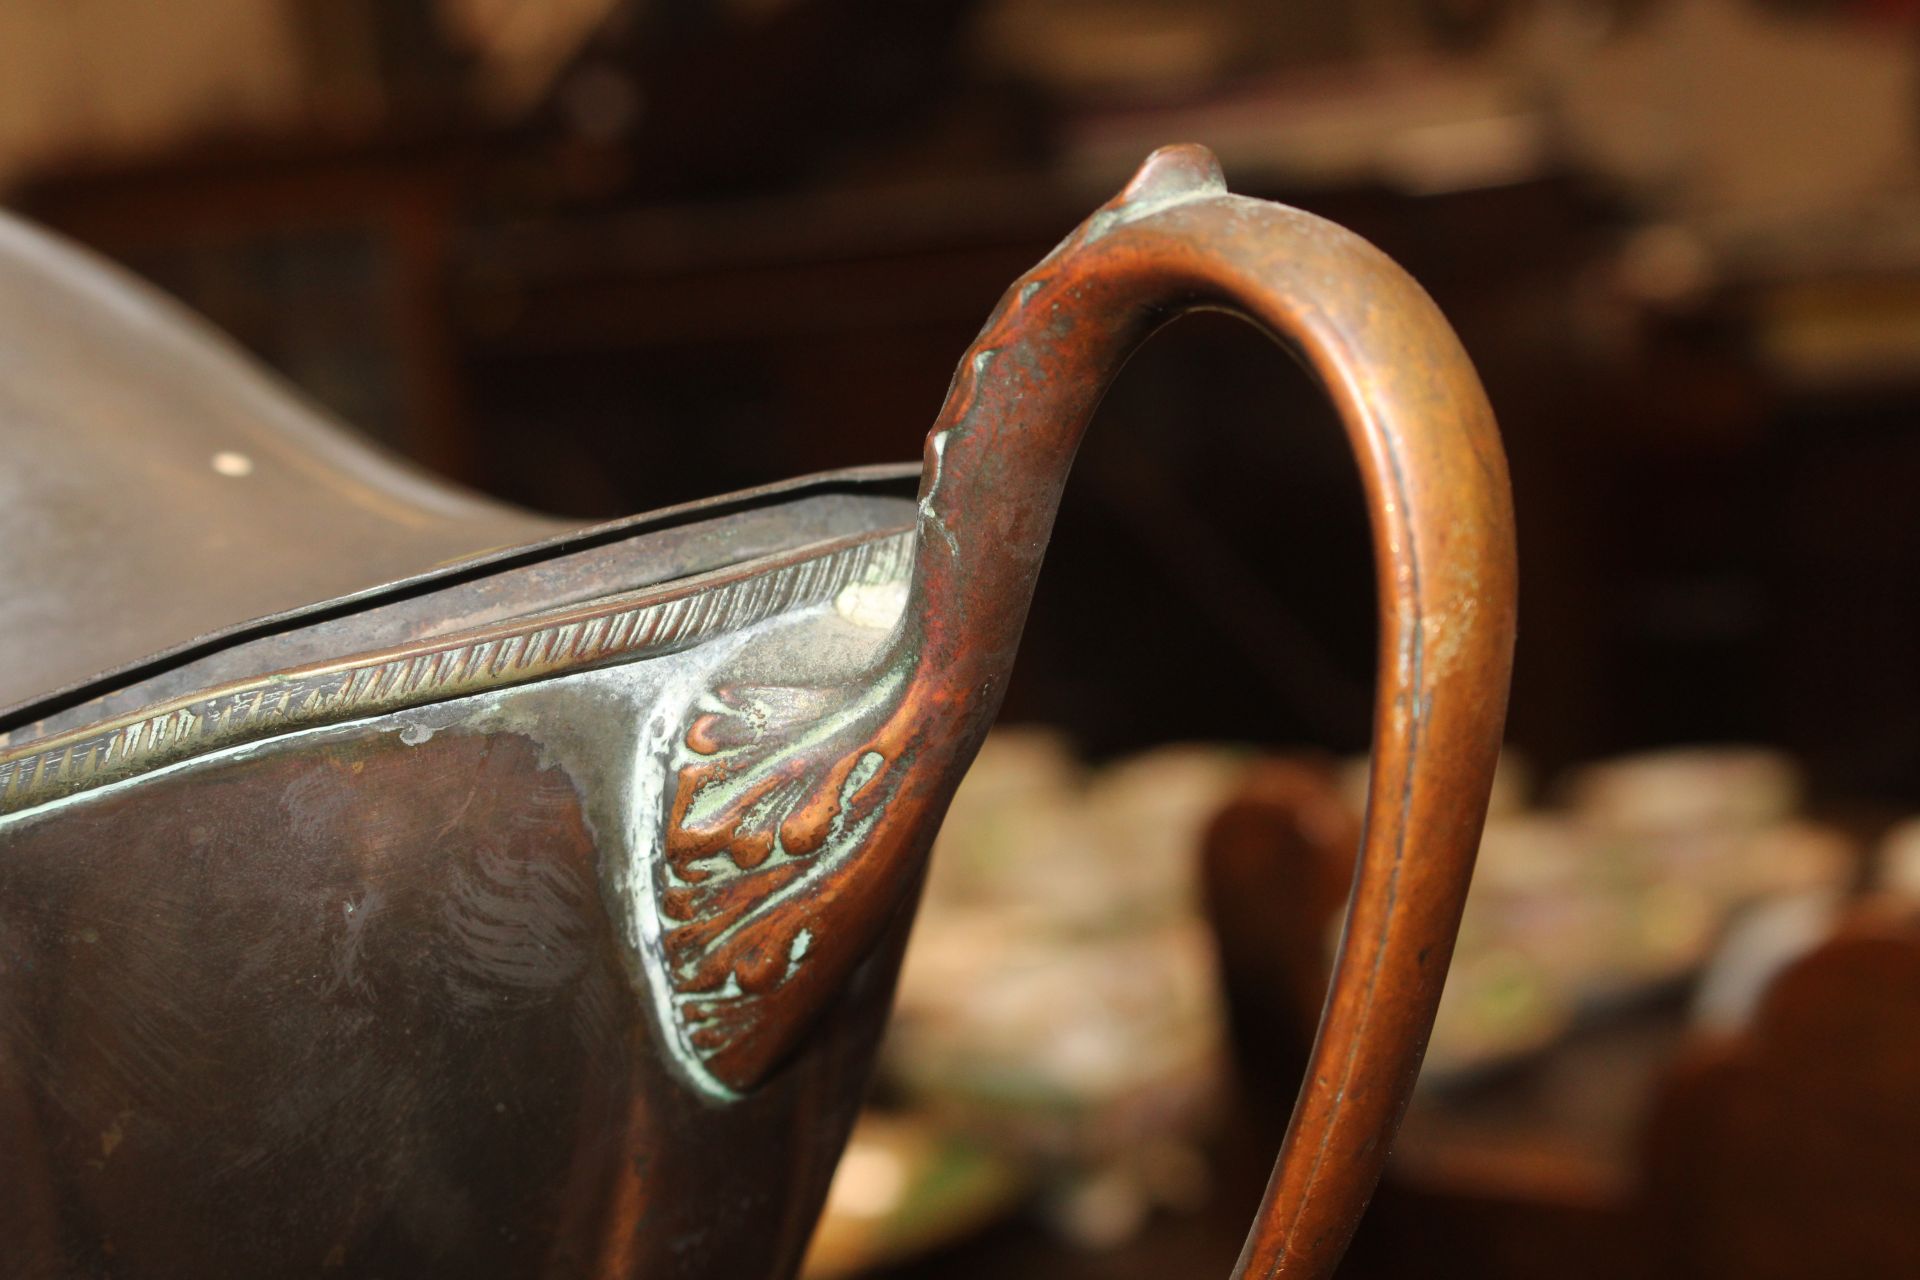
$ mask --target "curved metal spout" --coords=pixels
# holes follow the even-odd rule
[[[1420,1062],[1467,888],[1503,725],[1514,625],[1514,552],[1507,472],[1492,416],[1466,356],[1432,302],[1402,271],[1361,239],[1297,210],[1228,194],[1212,156],[1200,147],[1157,151],[1130,184],[1011,288],[964,359],[926,448],[916,560],[906,608],[871,680],[829,690],[720,690],[717,708],[694,723],[666,845],[667,964],[680,978],[687,1041],[716,1081],[746,1089],[774,1068],[911,895],[936,821],[998,707],[1067,473],[1085,425],[1126,357],[1164,322],[1193,309],[1239,313],[1298,354],[1333,399],[1362,469],[1379,567],[1380,648],[1373,763],[1366,830],[1339,958],[1308,1075],[1240,1275],[1320,1276],[1332,1270],[1372,1189]]]

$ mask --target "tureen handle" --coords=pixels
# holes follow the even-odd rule
[[[1361,466],[1377,559],[1380,636],[1372,766],[1364,837],[1332,981],[1303,1087],[1237,1276],[1322,1277],[1333,1270],[1376,1183],[1421,1062],[1468,887],[1503,727],[1514,629],[1515,564],[1508,476],[1493,417],[1468,359],[1432,301],[1401,269],[1357,236],[1296,209],[1228,194],[1212,156],[1199,146],[1159,150],[1125,189],[1010,290],[964,361],[928,444],[913,588],[896,654],[933,688],[929,704],[968,722],[960,738],[985,729],[1013,654],[1066,473],[1086,421],[1126,357],[1162,323],[1189,309],[1229,309],[1294,350],[1331,396]]]

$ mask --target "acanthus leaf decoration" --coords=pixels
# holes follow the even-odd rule
[[[661,953],[676,1035],[702,1068],[730,1090],[752,1087],[777,1063],[868,942],[860,910],[825,911],[830,902],[846,897],[851,876],[878,870],[867,865],[907,776],[908,737],[900,711],[908,675],[897,668],[854,686],[725,685],[710,695],[684,735],[654,888],[661,926]]]

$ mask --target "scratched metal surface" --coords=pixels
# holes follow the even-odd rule
[[[657,738],[724,674],[834,682],[859,671],[886,636],[901,596],[891,592],[878,610],[858,594],[785,614],[680,653],[248,745],[0,820],[0,1138],[12,1190],[0,1199],[0,1270],[10,1276],[316,1275],[509,1277],[782,1275],[796,1266],[860,1093],[905,935],[903,918],[854,973],[816,1038],[767,1086],[720,1108],[695,1084],[674,1037],[655,909],[671,760]]]

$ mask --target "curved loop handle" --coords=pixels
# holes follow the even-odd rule
[[[1363,843],[1327,1003],[1288,1133],[1236,1275],[1319,1277],[1332,1272],[1374,1187],[1421,1061],[1464,902],[1502,732],[1514,634],[1515,570],[1509,483],[1493,418],[1468,359],[1430,299],[1399,268],[1359,238],[1298,210],[1228,194],[1211,154],[1195,146],[1157,151],[1127,188],[1011,289],[964,361],[926,448],[919,547],[900,649],[932,711],[981,730],[997,705],[1070,463],[1087,420],[1127,356],[1161,324],[1184,311],[1213,307],[1238,313],[1299,354],[1333,400],[1361,466],[1376,552],[1381,626],[1372,770]]]

